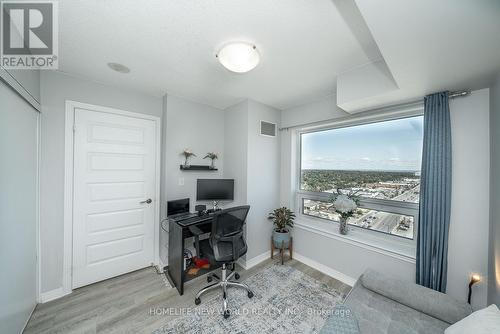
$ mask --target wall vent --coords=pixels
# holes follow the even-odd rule
[[[277,124],[264,121],[261,121],[260,124],[260,135],[272,137],[276,137],[276,125]]]

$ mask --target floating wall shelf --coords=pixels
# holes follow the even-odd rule
[[[211,166],[201,165],[191,165],[187,167],[183,165],[180,165],[180,170],[189,171],[216,171],[219,169],[215,168],[211,168]]]

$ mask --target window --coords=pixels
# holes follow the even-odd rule
[[[414,233],[414,221],[415,217],[411,216],[364,208],[359,207],[354,216],[348,219],[348,224],[355,226],[409,239],[413,239]],[[302,198],[302,214],[310,216],[317,217],[329,220],[338,221],[341,216],[335,212],[331,202],[326,202]]]
[[[359,198],[359,207],[355,215],[348,220],[348,224],[353,228],[381,233],[414,241],[418,214],[418,206],[420,190],[420,171],[423,135],[423,116],[412,117],[310,132],[300,133],[300,189],[298,193],[299,204],[303,215],[334,221],[339,221],[339,216],[332,207],[331,198],[333,193],[353,194]]]

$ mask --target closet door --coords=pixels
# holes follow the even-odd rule
[[[0,80],[0,333],[20,333],[24,327],[36,303],[37,287],[37,236],[37,190],[38,120],[39,114],[13,90]]]

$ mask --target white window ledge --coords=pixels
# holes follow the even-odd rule
[[[375,252],[384,255],[389,256],[409,263],[416,264],[415,258],[416,250],[413,242],[409,240],[398,240],[399,238],[392,236],[382,234],[377,237],[378,232],[368,231],[363,231],[362,229],[354,227],[349,227],[349,233],[346,235],[341,235],[338,231],[338,223],[333,221],[328,223],[321,219],[306,216],[301,214],[297,218],[295,222],[294,227],[320,235],[325,237],[343,242]]]

